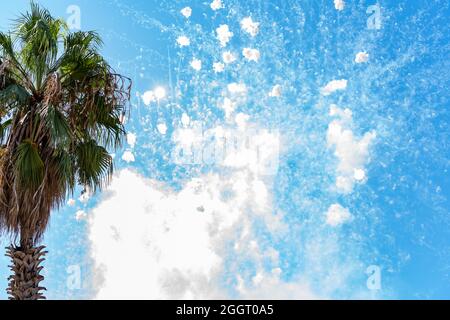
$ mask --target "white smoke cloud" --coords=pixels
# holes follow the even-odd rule
[[[96,285],[95,299],[184,299],[269,298],[307,298],[314,297],[306,281],[285,282],[281,277],[282,271],[278,259],[279,254],[274,248],[261,246],[253,228],[254,220],[263,221],[272,234],[283,234],[287,229],[280,214],[273,211],[270,187],[270,182],[253,169],[254,163],[236,161],[249,155],[243,144],[235,151],[236,155],[224,161],[224,165],[235,169],[229,174],[209,173],[187,181],[181,190],[176,191],[156,181],[147,179],[139,174],[127,169],[121,171],[114,178],[102,201],[89,214],[89,237],[91,244],[91,254],[94,264],[94,279],[101,279]],[[224,261],[234,258],[234,263],[240,265],[239,256],[246,260],[251,259],[258,267],[257,273],[249,277],[235,270],[227,270]],[[279,157],[268,132],[258,138],[260,143],[267,143],[268,157]],[[263,258],[271,260],[274,268],[267,270],[262,265]],[[231,286],[227,288],[222,287],[223,277],[227,277]],[[227,135],[227,131],[216,128],[211,132]],[[194,133],[192,139],[201,139]],[[230,289],[235,291],[230,297]]]
[[[92,245],[92,255],[96,271],[95,278],[104,280],[98,285],[95,299],[195,299],[228,298],[219,284],[220,277],[224,267],[225,245],[233,240],[232,236],[243,226],[248,230],[250,225],[245,208],[250,204],[253,186],[247,183],[248,176],[242,175],[233,176],[227,179],[217,175],[209,175],[191,181],[179,192],[171,192],[154,181],[147,180],[138,174],[129,170],[122,170],[114,180],[105,200],[95,208],[89,221],[90,238]],[[258,287],[265,290],[271,286],[278,291],[281,297],[289,297],[279,284],[283,281],[270,275],[263,275],[263,280],[256,286],[249,282],[237,288],[241,297],[253,298],[262,292]],[[246,250],[251,239],[245,236],[236,240],[236,250]],[[230,200],[223,199],[223,195],[228,189],[236,195]],[[310,293],[298,293],[299,298]],[[139,279],[131,279],[139,275]]]
[[[344,0],[334,0],[335,9],[339,11],[340,11],[344,10],[345,6],[345,4]]]
[[[258,62],[260,58],[260,54],[259,50],[255,49],[248,48],[244,48],[243,51],[243,55],[247,60],[251,61]]]
[[[133,162],[135,161],[135,157],[133,153],[130,151],[125,151],[122,156],[122,160],[123,160],[128,163]]]
[[[227,85],[227,88],[230,93],[234,95],[245,95],[247,92],[247,86],[243,83],[231,83]]]
[[[223,8],[224,7],[221,0],[213,0],[210,5],[210,8],[215,11],[216,11]]]
[[[219,172],[203,174],[186,181],[180,189],[175,190],[160,182],[146,178],[136,172],[126,169],[119,172],[114,178],[104,197],[88,215],[89,234],[96,299],[310,299],[319,298],[345,285],[344,281],[354,273],[354,266],[340,265],[337,261],[335,267],[340,273],[332,273],[324,265],[324,261],[334,261],[340,249],[336,239],[319,238],[308,242],[302,255],[309,271],[286,279],[284,276],[288,271],[273,243],[261,241],[259,233],[262,224],[274,238],[287,238],[290,227],[284,222],[283,213],[274,208],[272,186],[276,171],[273,166],[260,165],[267,162],[277,163],[280,150],[280,136],[266,129],[255,127],[248,115],[239,112],[229,120],[234,127],[219,126],[208,129],[196,128],[196,122],[186,121],[174,130],[172,138],[174,143],[182,148],[189,148],[193,145],[203,145],[213,137],[216,141],[212,149],[216,151],[220,141],[229,141],[233,146],[219,158],[213,158],[215,166],[227,168]],[[329,221],[346,222],[348,217],[344,210],[330,210],[337,213]],[[323,291],[317,292],[310,285],[310,278],[319,277]],[[255,266],[253,271],[244,271],[241,266],[251,263]],[[345,118],[345,111],[336,108],[334,112]],[[205,161],[204,153],[200,152],[200,160]]]
[[[229,26],[225,24],[221,25],[216,29],[217,36],[216,36],[220,43],[222,47],[225,47],[234,35],[229,29]]]
[[[168,129],[166,124],[164,123],[159,123],[157,126],[158,132],[163,135],[165,135],[166,134]]]
[[[358,52],[355,57],[355,63],[361,64],[359,63],[364,63],[368,62],[369,58],[369,54],[365,52]]]
[[[134,148],[135,144],[136,144],[137,138],[136,134],[129,132],[131,133],[127,133],[127,143],[131,146],[129,147]]]
[[[186,18],[190,18],[190,17],[192,14],[192,9],[190,7],[186,7],[184,8],[180,11],[182,15]]]
[[[190,39],[188,37],[184,36],[180,36],[177,38],[177,42],[180,47],[189,46],[190,44]]]
[[[78,221],[85,220],[87,217],[87,213],[83,210],[78,210],[75,214],[75,219]]]
[[[322,95],[327,96],[339,90],[345,90],[347,87],[348,81],[344,79],[340,79],[342,80],[333,80],[329,82],[326,86],[321,89],[321,91]]]
[[[190,63],[190,66],[196,71],[200,71],[202,68],[202,61],[198,59],[194,58]]]
[[[224,71],[225,65],[223,63],[219,62],[215,62],[214,64],[213,62],[213,69],[215,73],[220,73]]]
[[[350,220],[352,216],[351,215],[348,209],[345,208],[338,204],[334,204],[329,207],[329,208],[326,214],[326,221],[328,225],[335,227],[345,223],[346,222]]]
[[[287,300],[305,300],[320,299],[320,297],[316,295],[306,282],[302,281],[289,282],[285,282],[281,280],[276,270],[274,270],[272,274],[258,274],[257,283],[258,284],[251,287],[247,287],[242,284],[238,289],[244,299],[259,300],[261,299],[266,300],[280,299]]]
[[[146,91],[141,97],[145,105],[149,106],[151,103],[157,101],[157,100],[153,91],[149,90],[151,91]]]
[[[247,17],[241,20],[241,27],[243,31],[249,34],[253,37],[254,37],[258,34],[260,25],[258,22],[254,22],[251,17]]]
[[[343,110],[332,104],[330,110],[330,116],[337,117],[329,125],[327,133],[327,140],[329,147],[335,148],[335,155],[339,160],[337,171],[336,186],[339,191],[346,194],[352,192],[355,182],[363,183],[366,178],[365,166],[369,159],[369,146],[376,137],[376,131],[366,133],[361,139],[355,138],[353,131],[349,128],[352,123],[352,112],[348,109]]]
[[[226,64],[230,64],[236,61],[236,57],[232,52],[228,51],[224,52],[222,56],[223,60]]]
[[[282,93],[282,89],[281,85],[275,85],[272,89],[270,93],[269,91],[269,97],[281,97]]]

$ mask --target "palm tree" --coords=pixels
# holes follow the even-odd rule
[[[4,234],[10,234],[13,244],[6,249],[12,263],[7,291],[11,299],[26,300],[45,299],[40,283],[44,277],[40,275],[42,258],[46,253],[43,246],[38,246],[46,229],[51,211],[59,208],[78,185],[93,191],[101,189],[108,184],[113,172],[113,160],[107,149],[114,149],[120,146],[125,133],[122,118],[125,114],[130,97],[131,81],[127,78],[115,73],[99,52],[102,43],[97,32],[69,32],[64,21],[52,17],[49,11],[32,2],[30,11],[20,16],[9,33],[0,33],[0,231]]]

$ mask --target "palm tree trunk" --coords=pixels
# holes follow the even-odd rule
[[[7,250],[6,256],[10,257],[12,263],[9,267],[13,274],[8,278],[9,282],[7,290],[10,300],[34,300],[45,299],[42,292],[45,288],[38,285],[45,279],[39,272],[44,268],[40,265],[45,259],[42,257],[48,252],[44,250],[45,246],[36,247],[29,245],[22,247],[17,247],[12,245],[6,248]]]

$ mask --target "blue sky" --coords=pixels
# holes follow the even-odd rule
[[[117,175],[110,190],[81,201],[78,194],[73,195],[74,203],[54,213],[44,241],[50,251],[45,265],[48,298],[258,298],[269,292],[280,298],[322,298],[433,299],[450,297],[450,221],[449,210],[450,98],[449,3],[445,1],[346,1],[342,11],[332,0],[222,1],[223,7],[213,10],[210,1],[145,1],[101,0],[53,1],[39,1],[55,15],[69,19],[68,6],[78,5],[82,30],[97,30],[105,41],[103,52],[114,69],[134,79],[131,118],[127,120],[128,142],[115,156]],[[204,156],[211,144],[217,148],[221,135],[237,141],[236,152],[224,161]],[[6,31],[12,19],[28,7],[28,0],[3,3],[0,15],[0,30]],[[194,141],[204,157],[201,161],[174,158],[174,152]],[[246,138],[275,165],[269,168],[254,161],[253,156],[242,144]],[[0,257],[0,298],[6,298],[7,259]],[[152,275],[131,281],[124,275],[133,274],[134,265]],[[375,278],[365,273],[371,266],[380,272],[379,286],[366,285]],[[241,23],[248,17],[258,26],[255,34]],[[224,31],[221,46],[216,29],[225,24],[233,36]],[[380,18],[380,28],[369,27],[370,18]],[[228,64],[222,60],[227,51],[237,60]],[[179,11],[189,6],[193,14],[187,18]],[[80,285],[74,284],[74,270],[80,270]],[[367,8],[379,3],[380,17]],[[154,98],[156,88],[164,88],[164,97]],[[140,291],[140,282],[152,289]],[[180,45],[187,37],[190,45]]]

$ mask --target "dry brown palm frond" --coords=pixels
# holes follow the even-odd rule
[[[8,59],[4,59],[6,60],[0,61],[0,76],[5,76],[6,74],[6,70],[10,64],[9,60]]]
[[[53,151],[48,143],[44,143],[41,152],[41,156],[44,160],[45,168],[42,181],[36,187],[23,187],[23,181],[21,181],[14,164],[15,159],[8,155],[2,158],[4,163],[1,172],[8,175],[1,178],[0,199],[0,215],[1,223],[8,232],[20,237],[20,241],[22,245],[30,240],[33,244],[39,241],[45,231],[50,215],[51,210],[59,207],[64,201],[66,193],[66,186],[60,183],[61,179],[58,175],[57,165],[56,161],[52,156]]]
[[[61,101],[61,84],[59,74],[55,72],[48,76],[47,84],[44,93],[44,97],[43,102],[44,106],[47,106],[51,104],[54,105],[59,105]]]

